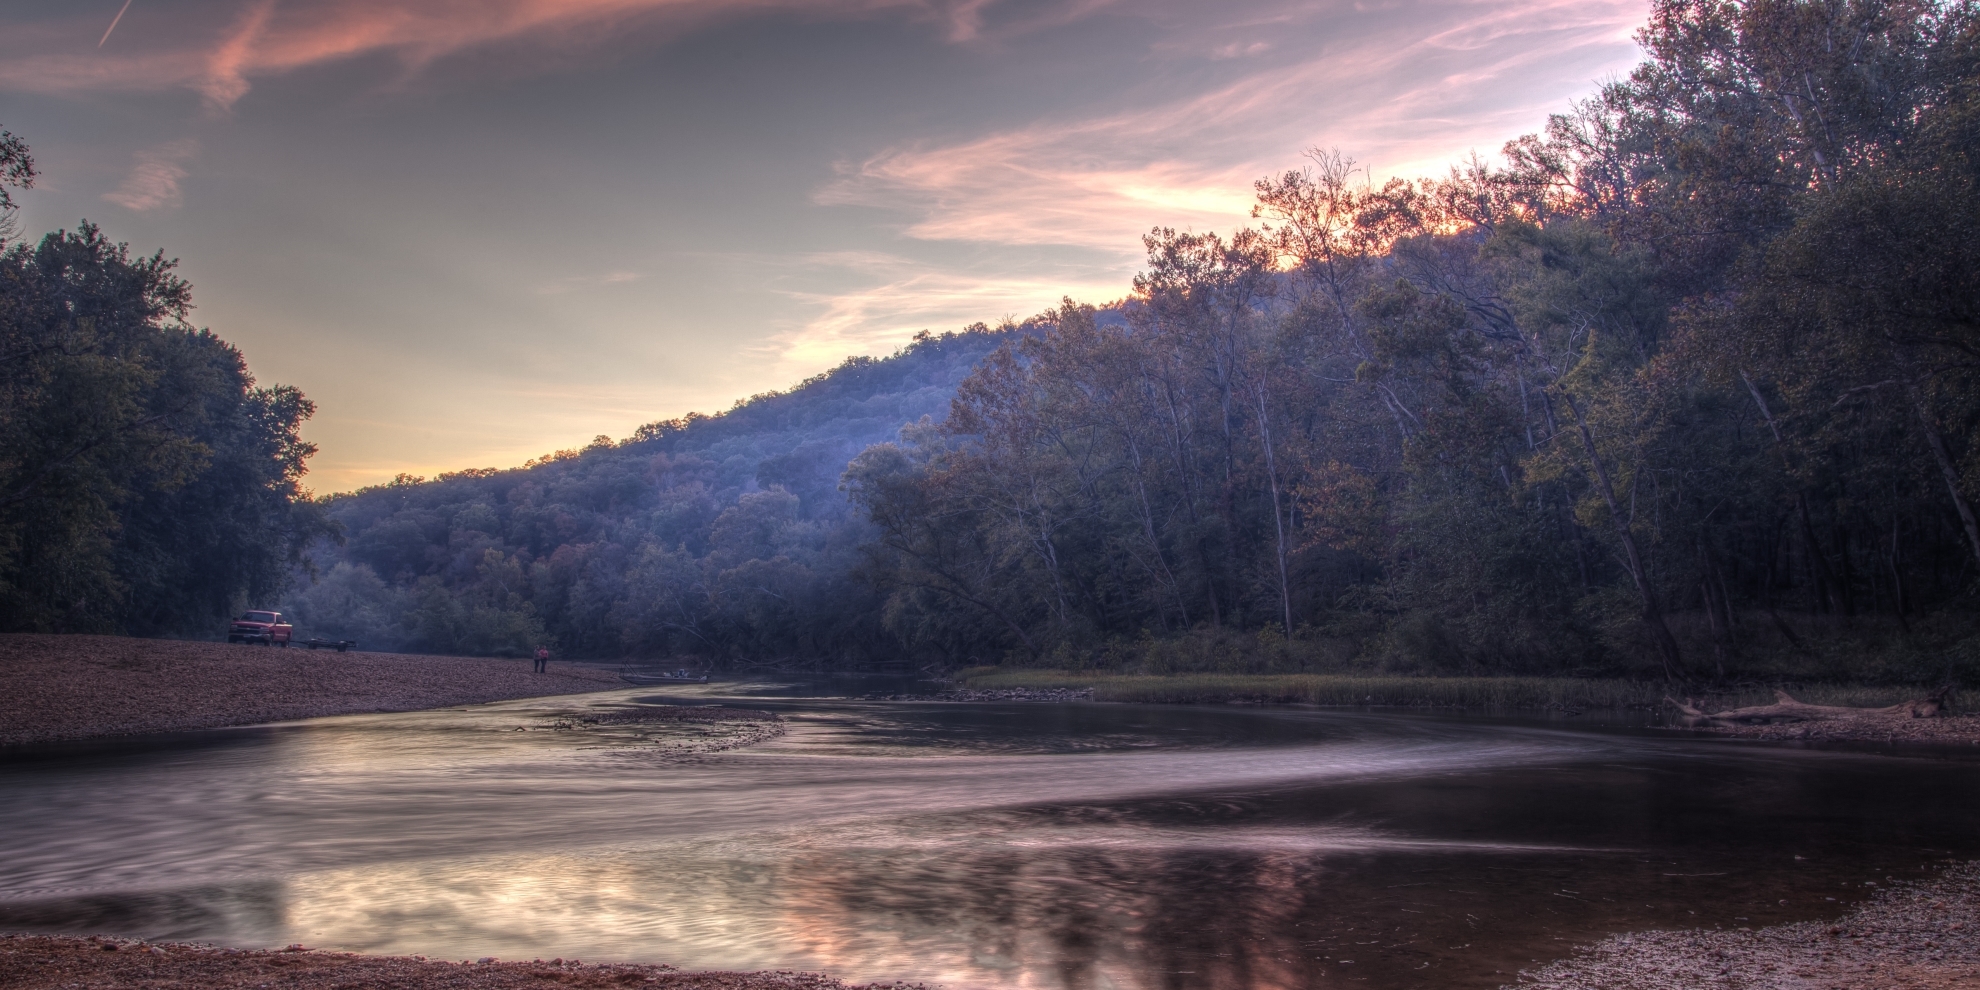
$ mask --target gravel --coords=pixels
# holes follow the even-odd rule
[[[664,988],[668,990],[859,990],[827,975],[791,972],[683,972],[661,965],[591,964],[564,960],[521,962],[489,960],[452,962],[307,951],[299,946],[277,951],[242,950],[173,943],[148,943],[100,937],[0,935],[0,990],[38,990],[58,988],[176,988],[180,990],[263,987],[302,990],[391,987],[409,990],[505,990],[527,988]],[[926,990],[909,984],[870,984],[867,990]]]
[[[1745,738],[1786,741],[1874,743],[1876,744],[1980,747],[1980,713],[1962,713],[1929,718],[1916,718],[1903,714],[1880,714],[1833,720],[1726,726],[1716,725],[1705,727],[1708,731]]]
[[[531,673],[531,661],[317,650],[102,636],[0,634],[0,745],[190,730],[362,712],[408,711],[517,698],[599,691],[624,686],[610,671],[553,662],[546,674]]]
[[[1510,990],[1897,990],[1973,990],[1980,987],[1980,862],[1955,866],[1934,880],[1894,885],[1837,921],[1807,922],[1748,930],[1651,931],[1620,935],[1577,951],[1574,956],[1521,974]]]
[[[998,689],[963,689],[935,694],[921,694],[865,695],[861,700],[932,702],[1035,702],[1058,703],[1094,700],[1094,690],[1090,688],[1033,688],[1019,687]]]
[[[609,737],[622,745],[628,741],[626,729],[633,731],[632,739],[655,746],[661,755],[681,757],[702,755],[755,745],[785,735],[788,725],[781,716],[768,711],[720,706],[644,706],[636,708],[595,710],[579,715],[554,716],[547,728],[558,731],[587,732]]]

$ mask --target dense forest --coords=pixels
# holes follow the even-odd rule
[[[1375,182],[1336,152],[1256,183],[1255,226],[1221,235],[1156,229],[1125,301],[1099,308],[1071,301],[1020,324],[919,337],[888,359],[856,358],[797,387],[505,469],[467,470],[312,500],[299,492],[307,402],[293,390],[257,388],[232,348],[185,324],[186,289],[160,257],[134,259],[86,226],[5,250],[6,414],[0,470],[0,599],[8,627],[188,631],[231,600],[284,605],[310,633],[394,649],[514,655],[544,641],[568,655],[834,666],[1008,662],[1078,668],[1606,673],[1694,681],[1769,676],[1920,680],[1980,675],[1980,518],[1980,21],[1972,3],[1870,0],[1656,2],[1637,69],[1487,160],[1475,157],[1437,178]],[[18,141],[4,160],[16,185],[33,177]]]
[[[1122,325],[1102,325],[1071,301],[990,358],[963,386],[945,423],[860,455],[846,478],[881,534],[877,556],[891,621],[909,643],[1000,641],[1052,665],[1124,664],[1150,668],[1328,668],[1368,662],[1415,670],[1624,672],[1694,680],[1792,668],[1832,676],[1934,677],[1975,663],[1971,595],[1980,555],[1980,445],[1971,440],[1980,412],[1980,23],[1971,4],[1838,0],[1660,1],[1639,38],[1648,58],[1628,77],[1505,148],[1499,164],[1472,160],[1439,179],[1369,184],[1337,155],[1256,183],[1255,227],[1225,237],[1155,230]]]
[[[27,145],[16,136],[0,131],[0,628],[29,631],[122,632],[145,635],[210,633],[233,610],[288,588],[310,542],[335,530],[300,487],[305,461],[315,450],[298,436],[313,407],[296,389],[258,386],[238,349],[189,323],[190,289],[161,254],[138,258],[88,223],[26,243],[16,240],[15,204],[8,186],[29,187],[37,174]]]

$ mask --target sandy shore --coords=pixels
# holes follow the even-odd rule
[[[1801,923],[1750,930],[1653,931],[1619,935],[1578,951],[1573,957],[1526,972],[1510,990],[1960,990],[1980,990],[1980,862],[1953,867],[1935,880],[1894,885],[1838,921]]]
[[[719,972],[685,973],[666,966],[563,962],[452,962],[302,951],[258,951],[92,937],[0,935],[0,990],[167,987],[195,990],[272,987],[294,990],[370,987],[405,988],[409,990],[543,988],[600,988],[650,987],[671,990],[858,990],[826,975],[784,972],[738,973]],[[873,989],[920,990],[907,984],[875,984]]]
[[[546,674],[533,674],[530,661],[332,651],[111,637],[0,634],[0,745],[208,728],[361,712],[406,711],[525,697],[579,693],[624,686],[608,671],[553,662]]]

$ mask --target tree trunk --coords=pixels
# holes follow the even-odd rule
[[[1261,434],[1265,456],[1274,518],[1276,543],[1275,551],[1284,629],[1289,640],[1293,634],[1293,623],[1290,609],[1287,536],[1281,510],[1281,501],[1264,387],[1261,383],[1257,390]]]
[[[1747,707],[1709,714],[1693,705],[1678,701],[1667,696],[1664,700],[1689,719],[1731,723],[1762,723],[1776,721],[1818,721],[1848,719],[1872,716],[1903,715],[1914,718],[1936,717],[1942,714],[1953,691],[1952,686],[1946,686],[1927,696],[1883,708],[1864,708],[1814,705],[1797,701],[1784,691],[1776,690],[1776,704]]]
[[[1805,492],[1798,492],[1796,498],[1802,534],[1809,560],[1810,576],[1815,589],[1817,611],[1832,613],[1842,612],[1842,608],[1836,591],[1837,581],[1830,569],[1828,559],[1817,537],[1812,522],[1812,518]]]
[[[1958,473],[1934,418],[1931,413],[1914,379],[1906,382],[1906,389],[1926,439],[1948,488],[1976,559],[1980,562],[1980,526],[1971,507],[1960,491]]]
[[[1680,649],[1659,607],[1628,522],[1620,512],[1613,485],[1583,414],[1571,394],[1563,392],[1563,397],[1574,419],[1609,512],[1611,521],[1624,551],[1625,563],[1642,601],[1644,621],[1656,638],[1666,679],[1672,681],[1678,680],[1684,668]]]

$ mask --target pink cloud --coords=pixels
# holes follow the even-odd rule
[[[1252,179],[1298,164],[1305,148],[1337,147],[1386,175],[1433,174],[1472,149],[1490,152],[1517,133],[1534,130],[1600,77],[1629,66],[1639,55],[1630,36],[1645,14],[1641,0],[1502,2],[1423,4],[1364,23],[1353,43],[1299,62],[1262,66],[1210,91],[1089,118],[1045,121],[952,143],[915,143],[841,166],[841,177],[814,194],[820,204],[895,208],[909,213],[905,233],[919,239],[1087,248],[1131,260],[1139,257],[1139,236],[1152,225],[1227,230],[1248,222]]]
[[[182,198],[180,183],[188,172],[183,163],[198,153],[198,143],[189,139],[174,142],[137,153],[137,163],[117,189],[102,196],[104,200],[131,210],[141,212],[177,208]]]
[[[347,59],[387,53],[414,69],[455,53],[492,44],[520,41],[539,50],[610,43],[628,30],[680,32],[722,18],[765,12],[788,12],[821,17],[858,17],[889,10],[939,26],[948,40],[959,43],[1047,28],[1086,16],[1113,0],[1067,0],[989,30],[985,16],[1000,0],[288,0],[252,0],[224,26],[208,26],[203,36],[190,27],[199,18],[188,12],[170,38],[136,41],[128,24],[108,52],[80,42],[97,28],[76,22],[35,25],[0,41],[0,87],[40,92],[193,88],[214,107],[225,109],[248,92],[253,80]]]
[[[274,8],[274,0],[259,0],[245,9],[236,23],[208,59],[205,77],[197,86],[211,104],[218,107],[229,107],[249,90],[249,85],[244,73],[252,66],[257,41],[263,33]]]
[[[815,293],[788,291],[783,294],[815,307],[815,315],[774,337],[766,355],[792,380],[851,355],[889,352],[915,331],[926,329],[938,332],[1007,316],[1022,319],[1054,305],[1066,294],[1085,301],[1104,302],[1124,296],[1128,286],[1111,271],[1047,266],[1024,268],[948,267],[880,252],[851,251],[809,255],[801,264],[815,271],[835,273],[859,287]]]

